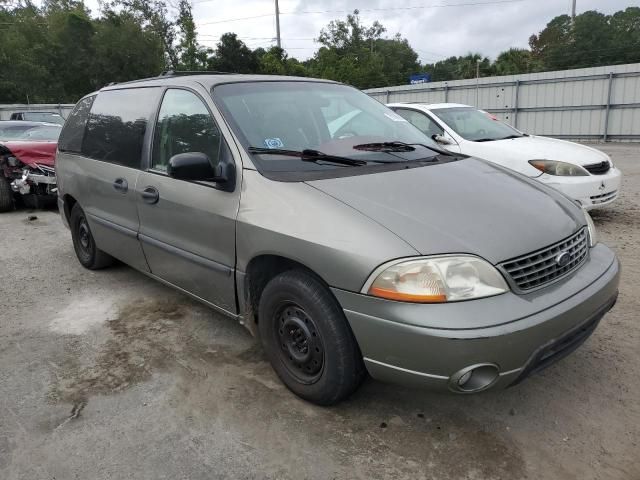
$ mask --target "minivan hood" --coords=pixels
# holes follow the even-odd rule
[[[469,158],[450,163],[378,173],[311,181],[307,183],[357,210],[392,231],[424,255],[451,253],[465,253],[476,254],[495,264],[552,244],[574,233],[585,221],[581,210],[567,198],[553,190],[506,169],[475,158]],[[363,243],[377,240],[362,238]]]
[[[581,165],[588,165],[602,162],[609,158],[606,154],[590,147],[571,142],[552,138],[531,135],[517,138],[484,142],[465,141],[463,153],[488,160],[508,166],[515,160],[526,162],[530,160],[556,160]]]

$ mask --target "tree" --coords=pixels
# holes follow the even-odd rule
[[[317,40],[322,45],[312,60],[306,64],[312,76],[332,79],[351,84],[359,88],[367,88],[407,82],[410,74],[419,70],[418,55],[399,34],[392,39],[382,38],[386,28],[376,21],[370,26],[363,25],[359,17],[359,13],[357,9],[347,16],[346,20],[333,20],[321,32]]]
[[[113,11],[124,11],[132,14],[142,28],[151,32],[156,35],[160,40],[163,48],[165,59],[164,58],[165,69],[177,69],[179,65],[179,60],[176,45],[175,46],[176,34],[175,24],[170,18],[166,1],[164,0],[104,0],[102,8],[104,12]]]
[[[542,62],[546,69],[565,69],[570,62],[570,52],[573,42],[571,33],[572,25],[571,17],[567,15],[561,15],[551,20],[547,25],[544,30],[537,35],[532,35],[529,40],[530,45],[533,57]]]
[[[133,16],[127,12],[108,12],[104,17],[96,20],[95,25],[96,31],[93,42],[95,59],[91,69],[93,88],[97,89],[111,82],[120,82],[157,75],[164,67],[164,53],[161,39],[148,29],[142,29]]]
[[[407,39],[402,38],[398,32],[393,39],[375,39],[373,52],[380,57],[382,64],[382,68],[387,84],[396,85],[408,82],[410,75],[419,72],[421,67],[418,61],[418,55],[409,44]]]
[[[612,38],[612,44],[616,47],[611,49],[609,59],[610,63],[633,63],[640,62],[640,7],[630,7],[622,11],[617,12],[611,16],[610,24],[613,31]]]
[[[197,43],[197,36],[195,23],[193,17],[191,3],[187,0],[180,0],[178,7],[178,15],[176,23],[179,32],[180,40],[176,50],[179,61],[178,69],[193,71],[206,69],[207,57],[211,53]]]
[[[254,53],[258,59],[260,66],[259,73],[266,74],[301,76],[307,76],[308,72],[304,65],[294,58],[289,58],[284,49],[275,46],[266,51],[263,49],[255,50]]]
[[[237,34],[233,33],[224,33],[221,37],[212,57],[208,58],[208,65],[209,69],[218,71],[238,73],[257,73],[259,69],[259,64],[257,56],[242,41],[237,38]]]
[[[573,27],[572,36],[573,41],[569,49],[570,57],[567,61],[567,68],[577,68],[588,67],[596,65],[606,65],[616,54],[613,42],[613,31],[609,24],[610,17],[601,13],[594,11],[587,11],[576,17]]]
[[[536,72],[541,70],[542,66],[539,61],[540,60],[535,59],[530,51],[526,49],[513,48],[503,52],[499,55],[494,63],[494,70],[497,75],[511,75]]]
[[[137,18],[127,11],[105,11],[101,17],[91,18],[83,3],[64,0],[47,1],[41,10],[30,4],[7,11],[0,11],[0,21],[6,24],[0,31],[0,102],[75,102],[82,96],[111,82],[128,80],[156,75],[164,67],[164,51],[160,39],[150,28],[141,26]]]
[[[495,70],[491,62],[487,57],[483,57],[478,53],[468,53],[467,55],[459,57],[454,56],[438,62],[434,64],[424,66],[424,71],[431,74],[432,81],[440,81],[475,78],[477,74],[478,62],[480,62],[480,76],[484,77],[493,75]]]
[[[588,11],[576,16],[575,21],[566,15],[554,17],[538,35],[531,35],[530,44],[533,58],[546,70],[580,68],[619,63],[640,61],[640,7],[630,7],[611,16],[594,11]]]

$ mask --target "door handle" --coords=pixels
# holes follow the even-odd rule
[[[113,188],[117,191],[124,194],[128,191],[128,183],[126,179],[122,178],[118,178],[114,181],[113,186]]]
[[[144,202],[150,204],[156,204],[159,200],[159,192],[155,187],[149,186],[144,188],[141,192],[141,196]]]

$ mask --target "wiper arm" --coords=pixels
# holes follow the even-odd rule
[[[410,152],[415,150],[414,144],[408,144],[403,142],[397,141],[391,141],[389,142],[378,142],[355,145],[353,148],[357,150],[370,151],[376,152],[380,151],[387,152]]]
[[[505,137],[503,137],[497,140],[513,139],[516,138],[520,138],[524,136],[525,135],[513,134]]]
[[[387,142],[370,143],[357,145],[352,148],[359,150],[370,151],[379,151],[387,153],[398,152],[410,152],[415,150],[415,146],[420,146],[435,152],[441,155],[452,156],[451,152],[421,143],[407,143],[400,141],[389,141]]]
[[[517,135],[513,134],[505,137],[495,138],[482,138],[474,140],[472,141],[479,142],[498,141],[507,139],[520,138],[524,135]]]
[[[274,149],[258,147],[249,147],[248,150],[249,153],[268,155],[278,155],[296,157],[303,161],[315,162],[320,161],[325,161],[348,166],[360,166],[367,165],[367,161],[338,156],[331,155],[311,149],[306,149],[301,151],[282,149]]]

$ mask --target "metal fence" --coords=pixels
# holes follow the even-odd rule
[[[593,68],[485,78],[413,85],[406,85],[365,90],[370,95],[382,103],[397,102],[439,103],[446,102],[468,104],[488,111],[517,128],[528,133],[579,140],[622,141],[640,141],[640,63]]]
[[[48,112],[57,113],[66,119],[74,106],[73,104],[0,104],[0,120],[8,120],[13,112],[31,111]]]

